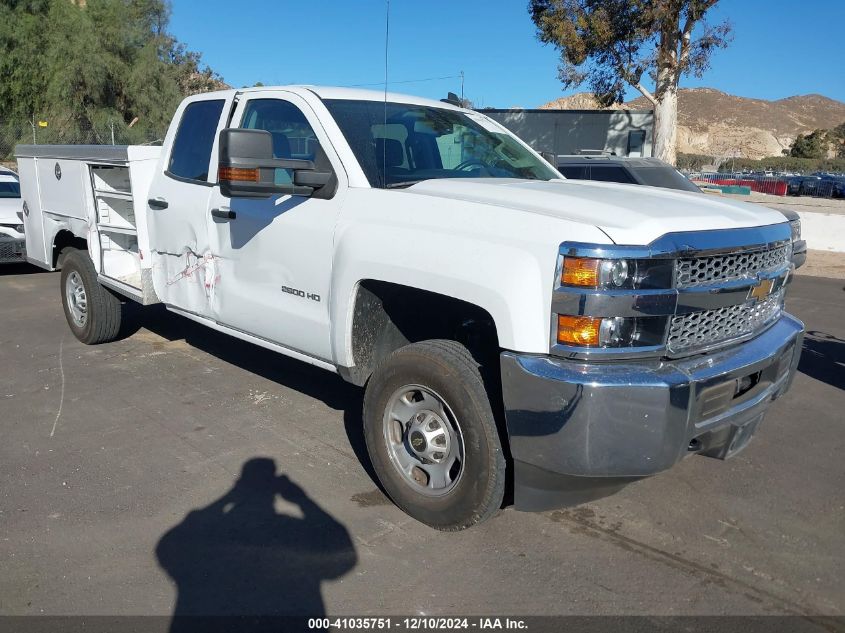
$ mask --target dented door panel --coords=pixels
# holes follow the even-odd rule
[[[165,303],[202,316],[211,317],[215,283],[218,277],[217,255],[212,248],[209,233],[209,202],[216,176],[216,158],[217,136],[228,120],[234,95],[222,99],[218,96],[210,95],[180,106],[166,138],[161,160],[150,189],[148,204],[148,218],[153,282],[156,293]],[[194,110],[187,115],[188,107]]]

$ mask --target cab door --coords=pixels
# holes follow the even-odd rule
[[[286,91],[266,90],[241,95],[231,126],[265,130],[272,134],[274,157],[313,160],[321,170],[331,169],[336,176],[331,183],[311,196],[274,195],[266,199],[228,198],[222,196],[219,186],[214,186],[211,193],[209,222],[212,249],[218,256],[212,303],[214,318],[222,324],[321,359],[331,360],[329,299],[333,254],[333,238],[347,181],[341,162],[312,109],[302,97]],[[293,175],[290,170],[277,169],[275,176],[277,184],[290,183]]]
[[[152,258],[153,284],[157,295],[165,304],[205,317],[212,317],[213,280],[216,276],[216,259],[209,237],[209,202],[216,179],[216,150],[219,131],[227,124],[235,92],[199,96],[182,105],[176,114],[164,146],[165,150],[150,186],[147,217],[150,252],[140,256]]]

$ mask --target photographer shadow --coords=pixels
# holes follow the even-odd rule
[[[348,531],[286,476],[277,474],[274,459],[254,457],[244,464],[240,476],[229,491],[208,506],[194,510],[161,538],[156,548],[157,560],[176,585],[177,595],[170,632],[195,630],[201,618],[203,630],[214,629],[213,623],[228,629],[234,623],[226,621],[236,617],[238,630],[279,630],[279,616],[318,617],[326,615],[320,587],[323,581],[340,578],[357,564],[357,555]],[[277,512],[275,507],[279,498],[298,508],[301,517]]]
[[[798,370],[806,375],[828,384],[838,389],[845,390],[845,340],[824,332],[813,330],[808,330],[804,337],[802,354],[799,361]]]

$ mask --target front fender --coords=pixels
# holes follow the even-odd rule
[[[365,189],[351,192],[344,205],[336,232],[331,303],[333,353],[338,366],[352,366],[351,334],[356,292],[360,282],[369,279],[395,283],[460,299],[486,310],[494,319],[501,348],[529,353],[547,353],[549,348],[551,296],[560,243],[570,238],[607,242],[607,237],[596,228],[545,216],[480,204],[407,195],[401,192]]]

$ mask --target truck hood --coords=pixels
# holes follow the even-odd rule
[[[18,225],[23,222],[17,213],[22,211],[22,198],[0,198],[0,224],[11,224]]]
[[[667,233],[686,231],[752,227],[785,222],[782,213],[761,206],[703,194],[635,185],[572,180],[542,181],[485,178],[473,179],[428,179],[403,190],[409,194],[432,196],[509,208],[597,226],[616,244],[644,245]]]

